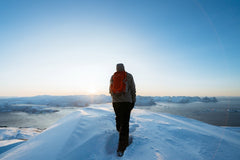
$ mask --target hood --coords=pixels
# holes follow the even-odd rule
[[[124,66],[122,63],[118,63],[120,64],[117,64],[116,68],[117,72],[120,71],[125,71]]]

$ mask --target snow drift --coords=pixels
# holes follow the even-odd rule
[[[127,148],[123,157],[118,159],[160,160],[174,160],[178,159],[183,160],[238,160],[240,156],[240,134],[237,132],[203,123],[195,120],[167,114],[158,114],[138,109],[134,109],[130,121],[130,133],[133,137],[133,143]],[[0,155],[0,160],[40,160],[44,159],[55,160],[95,159],[106,160],[113,160],[117,159],[116,152],[118,140],[118,134],[115,129],[114,114],[111,105],[105,104],[82,108],[60,120],[54,125],[38,135]]]
[[[0,128],[0,141],[7,140],[17,139],[21,139],[25,140],[37,135],[38,134],[42,131],[42,130],[34,128],[23,128],[7,127],[4,127]]]
[[[34,128],[24,128],[6,127],[1,127],[0,130],[0,154],[5,152],[10,149],[24,142],[28,139],[35,136],[41,132],[42,130]]]

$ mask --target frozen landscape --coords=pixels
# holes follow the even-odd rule
[[[28,127],[45,129],[54,123],[59,119],[81,107],[86,107],[95,104],[103,104],[111,102],[111,97],[104,95],[89,95],[61,96],[54,96],[42,95],[44,96],[24,97],[18,97],[12,98],[0,97],[0,126],[21,127]],[[239,116],[240,116],[240,97],[207,97],[171,96],[156,97],[146,96],[137,96],[136,108],[153,111],[159,113],[169,113],[175,115],[191,118],[215,125],[220,126],[240,126]]]
[[[90,96],[86,95],[72,96],[56,96],[42,95],[44,96],[26,97],[8,98],[4,98],[0,99],[0,112],[9,112],[20,111],[28,113],[38,114],[41,113],[56,112],[59,110],[48,108],[51,107],[67,107],[71,106],[78,107],[83,107],[88,106],[91,104],[98,104],[109,103],[111,102],[111,98],[110,96],[102,95],[94,95]],[[139,106],[149,106],[156,105],[157,102],[183,103],[200,102],[207,102],[205,103],[212,102],[217,102],[217,99],[214,97],[201,97],[203,98],[197,97],[175,96],[171,97],[171,96],[158,97],[142,96],[137,96],[137,100],[136,105]]]
[[[138,109],[133,110],[130,122],[130,134],[133,138],[133,142],[126,150],[124,156],[120,158],[116,156],[116,152],[118,140],[118,134],[115,129],[114,114],[111,104],[99,104],[81,108],[62,119],[41,133],[39,134],[31,129],[28,130],[29,134],[19,131],[19,136],[24,134],[29,136],[29,140],[20,143],[11,149],[0,154],[0,160],[28,160],[32,159],[37,160],[47,159],[51,160],[58,159],[70,160],[81,159],[88,159],[113,160],[117,159],[162,160],[174,160],[178,159],[185,160],[238,160],[240,156],[240,135],[238,127],[233,130],[227,128],[214,126],[195,120],[173,115],[156,113]],[[1,131],[2,139],[6,141],[1,143],[5,148],[15,143],[7,144],[7,140],[17,139],[16,132],[6,132],[6,128],[5,131]],[[36,135],[31,134],[36,133]]]
[[[0,160],[240,160],[240,26],[240,0],[115,0],[0,0]],[[113,108],[112,100],[116,102],[136,102],[130,118],[130,143],[121,158],[121,149],[125,148],[124,129],[125,124],[119,124],[124,145],[119,145],[119,153],[117,157],[119,133],[116,131],[115,118],[122,122],[126,116],[120,107],[117,119]],[[111,97],[114,92],[116,96]]]

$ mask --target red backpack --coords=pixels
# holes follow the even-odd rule
[[[126,87],[127,77],[127,73],[124,71],[118,71],[120,72],[115,72],[112,78],[112,82],[110,88],[111,93],[117,94],[121,93],[126,92]]]

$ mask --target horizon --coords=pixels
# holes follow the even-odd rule
[[[7,98],[27,98],[41,96],[60,96],[58,97],[63,96],[112,96],[109,94],[110,95],[102,94],[82,94],[80,95],[40,95],[24,96],[0,96],[0,99]],[[202,97],[207,97],[211,98],[210,97],[222,98],[226,97],[224,98],[240,98],[240,96],[196,96],[198,95],[192,96],[179,96],[175,95],[171,96],[167,95],[161,96],[155,96],[141,95],[137,95],[135,96],[148,97],[197,97],[204,98]]]
[[[215,0],[209,1],[188,0],[184,1],[132,0],[115,1],[105,0],[99,1],[95,0],[91,1],[44,0],[40,1],[23,0],[19,1],[14,0],[12,1],[0,1],[0,97],[21,97],[43,95],[85,95],[102,94],[107,95],[111,76],[115,71],[116,63],[123,63],[127,72],[132,73],[136,85],[137,95],[148,96],[179,96],[240,97],[240,91],[240,45],[240,32],[239,28],[240,20],[240,1],[228,0],[219,1]]]

